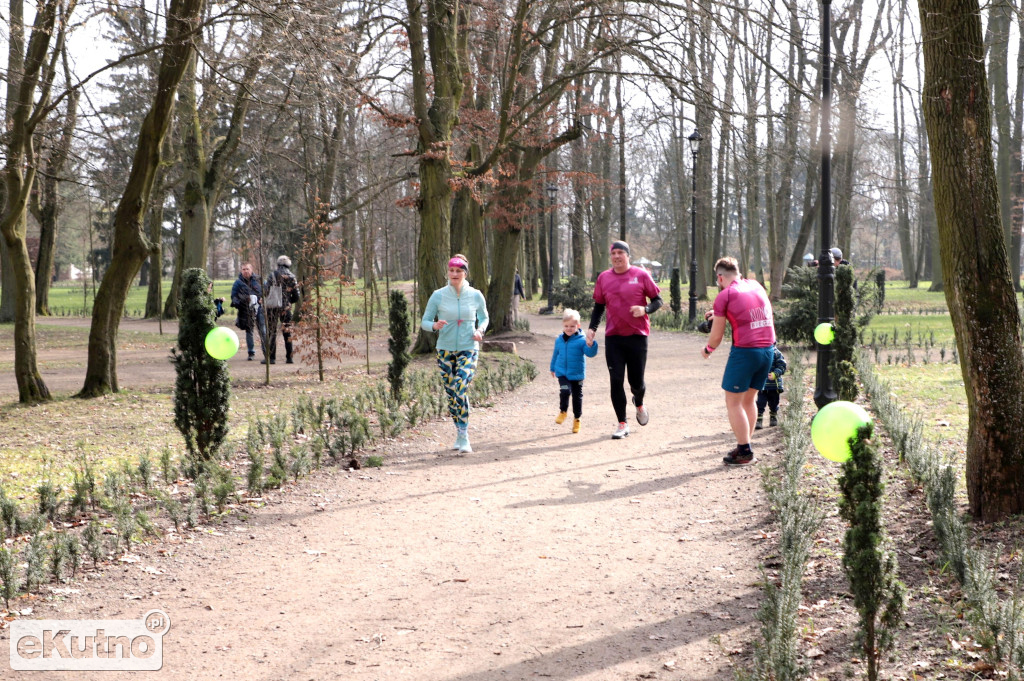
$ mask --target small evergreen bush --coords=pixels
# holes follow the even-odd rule
[[[177,348],[172,353],[177,376],[174,402],[175,424],[183,436],[190,457],[204,462],[212,460],[227,436],[230,389],[226,362],[215,359],[206,352],[204,343],[207,335],[214,327],[214,306],[210,291],[210,280],[200,268],[190,268],[183,273],[178,307],[179,327]],[[192,466],[188,471],[197,472]]]
[[[782,287],[782,301],[774,310],[775,330],[780,341],[811,346],[813,339],[813,332],[818,320],[818,287],[817,268],[798,266],[789,269],[785,282]]]
[[[389,294],[389,333],[388,346],[392,359],[388,366],[388,379],[390,384],[391,394],[395,399],[399,399],[402,393],[406,368],[411,361],[410,346],[411,320],[409,313],[407,300],[403,292],[393,288]]]
[[[572,276],[564,283],[557,283],[552,290],[551,304],[554,309],[563,308],[569,308],[579,311],[582,319],[588,319],[593,308],[593,286],[585,277]]]
[[[5,545],[4,541],[0,540],[0,597],[4,598],[5,609],[10,610],[10,600],[14,598],[18,595],[20,587],[17,574],[17,557],[13,548],[9,548]]]
[[[681,291],[680,272],[679,268],[672,268],[670,284],[670,308],[676,318],[680,317],[681,311]]]
[[[840,515],[849,525],[844,540],[843,564],[860,618],[858,637],[868,664],[868,680],[875,681],[878,677],[878,665],[881,653],[892,648],[905,605],[905,587],[898,579],[896,558],[888,546],[882,522],[882,501],[884,490],[882,479],[882,462],[872,438],[873,425],[869,423],[861,428],[850,440],[851,456],[843,465],[838,483],[841,494],[839,505]]]

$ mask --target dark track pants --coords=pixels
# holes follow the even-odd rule
[[[629,336],[605,336],[605,355],[610,377],[610,389],[612,404],[619,422],[625,422],[627,402],[623,382],[627,377],[632,395],[637,405],[642,405],[646,390],[644,379],[647,354],[648,337],[641,335]]]
[[[559,403],[561,412],[567,412],[571,394],[574,419],[580,419],[582,415],[583,381],[571,380],[563,376],[557,377],[560,387],[560,392]]]

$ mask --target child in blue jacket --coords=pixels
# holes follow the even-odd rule
[[[579,433],[581,427],[582,405],[582,388],[586,370],[585,357],[595,357],[598,351],[598,345],[596,340],[587,341],[580,328],[580,315],[578,311],[566,308],[563,314],[563,333],[556,338],[550,365],[551,375],[557,378],[560,386],[560,411],[554,422],[561,424],[566,420],[570,394],[571,394],[574,417],[572,432]]]
[[[786,358],[775,345],[772,364],[764,388],[758,392],[756,401],[757,411],[757,417],[755,429],[762,429],[764,412],[766,405],[770,411],[769,427],[774,427],[778,425],[777,417],[781,394],[784,390],[782,376],[787,368]]]

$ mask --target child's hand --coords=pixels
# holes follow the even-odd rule
[[[556,377],[556,375],[554,371],[551,371],[550,373],[552,377]]]
[[[594,342],[594,341],[593,337],[588,336],[586,339],[586,344],[588,347],[593,346]]]
[[[768,375],[768,379],[774,381],[776,377],[774,372],[770,372]]]

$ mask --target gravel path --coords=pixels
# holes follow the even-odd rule
[[[546,370],[560,320],[531,316],[535,338],[519,343],[519,353],[538,363],[538,380],[471,415],[473,454],[459,457],[448,451],[451,425],[434,422],[382,447],[384,468],[348,472],[329,468],[273,495],[263,509],[234,515],[224,524],[136,551],[138,559],[71,585],[81,592],[58,603],[37,605],[33,618],[134,619],[157,607],[171,619],[160,679],[408,679],[432,681],[669,679],[731,681],[735,665],[748,663],[760,594],[757,583],[767,515],[758,469],[773,462],[778,433],[760,430],[754,442],[761,464],[736,470],[722,465],[721,457],[732,445],[719,384],[726,351],[705,362],[699,356],[704,337],[654,332],[646,372],[651,423],[620,442],[608,438],[614,426],[603,352],[588,363],[582,433],[571,435],[570,422],[556,426],[557,385]],[[121,673],[21,673],[16,678],[117,679]]]

